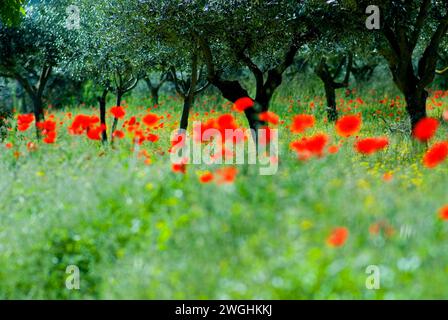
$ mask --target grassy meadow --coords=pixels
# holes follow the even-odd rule
[[[52,114],[57,124],[57,140],[50,144],[36,141],[34,127],[22,133],[16,130],[17,113],[10,121],[11,128],[0,148],[0,299],[9,299],[353,299],[390,299],[447,298],[448,290],[443,284],[448,276],[448,222],[438,219],[438,210],[448,203],[448,162],[430,170],[421,163],[427,146],[414,140],[407,134],[407,116],[402,98],[367,90],[360,93],[340,94],[338,102],[341,115],[361,113],[363,122],[359,137],[388,136],[390,144],[388,148],[370,156],[358,154],[352,146],[357,137],[343,138],[337,135],[333,124],[325,120],[325,102],[322,97],[310,95],[297,98],[293,92],[283,92],[276,97],[270,109],[280,117],[279,130],[278,172],[271,176],[260,176],[257,165],[239,165],[235,181],[226,184],[200,183],[200,176],[207,171],[213,172],[224,165],[186,165],[186,173],[173,172],[169,154],[171,132],[178,127],[181,102],[176,98],[164,96],[158,108],[151,107],[148,99],[127,99],[125,119],[120,120],[119,127],[133,115],[140,119],[148,111],[164,117],[159,121],[164,124],[151,132],[160,138],[154,142],[146,141],[138,148],[134,148],[130,138],[116,139],[113,147],[90,140],[85,135],[73,136],[67,130],[76,114],[97,114],[97,106],[66,110],[48,110],[47,118]],[[328,134],[332,145],[340,145],[339,152],[301,161],[290,147],[292,141],[321,132]],[[246,126],[245,114],[232,112],[232,105],[210,96],[197,100],[189,121],[202,121],[226,113],[233,113],[240,126]],[[442,111],[448,108],[448,93],[433,92],[428,107],[430,116],[440,119],[441,125],[434,141],[447,140],[448,124],[442,120]],[[302,135],[291,133],[289,129],[294,114],[315,114],[317,124]],[[66,267],[74,264],[80,268],[80,290],[66,289]],[[366,289],[366,267],[379,266],[381,284],[378,290]],[[348,229],[348,237],[341,247],[328,245],[329,235],[337,226]]]

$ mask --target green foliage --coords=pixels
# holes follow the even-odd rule
[[[0,198],[2,218],[0,261],[0,298],[61,298],[212,299],[306,299],[363,299],[444,298],[448,292],[444,286],[434,285],[446,278],[448,224],[437,219],[437,211],[446,201],[447,164],[432,171],[423,168],[419,161],[424,150],[414,146],[408,136],[395,132],[391,134],[391,146],[385,153],[371,157],[360,156],[353,151],[351,143],[345,144],[338,154],[301,163],[287,146],[296,137],[289,133],[288,124],[293,113],[286,111],[290,99],[279,96],[272,107],[288,123],[280,129],[280,171],[274,176],[259,176],[256,167],[241,168],[234,185],[204,185],[199,183],[197,174],[211,168],[205,165],[189,166],[185,176],[171,172],[168,155],[158,157],[156,151],[169,149],[169,130],[162,130],[160,142],[143,146],[153,157],[153,163],[148,166],[132,152],[128,140],[117,141],[114,149],[104,149],[82,137],[70,137],[62,127],[57,146],[41,144],[36,152],[26,152],[26,141],[14,141],[15,149],[0,153]],[[370,95],[360,96],[367,102],[361,109],[364,121],[362,136],[379,136],[387,133],[390,128],[374,117],[380,96]],[[327,132],[336,140],[333,127],[323,121],[323,100],[304,96],[300,105],[294,104],[294,113],[315,112],[319,123],[310,133]],[[328,247],[325,242],[333,227],[348,226],[350,233],[346,246],[337,249]],[[65,288],[65,267],[76,264],[81,272],[81,289],[71,291]],[[365,289],[367,265],[378,265],[381,270],[381,290],[375,291]],[[392,237],[369,234],[369,227],[379,221],[388,221],[396,231]],[[176,112],[176,102],[164,101],[162,114]],[[382,175],[392,170],[394,177],[390,183],[383,182]],[[209,99],[206,110],[224,108]],[[446,137],[448,128],[443,124],[438,138]],[[317,104],[313,112],[307,107],[311,100]],[[19,151],[24,155],[16,160],[13,151]],[[412,231],[409,236],[401,231],[409,227]],[[297,93],[292,84],[288,83],[289,90]],[[137,113],[131,106],[128,116]],[[64,118],[64,113],[56,113],[57,118]],[[244,119],[238,115],[238,123],[244,123]],[[440,116],[435,109],[433,116]]]
[[[9,26],[19,24],[21,18],[25,15],[25,11],[23,5],[27,0],[2,0],[0,3],[0,23],[3,23]]]
[[[9,128],[10,130],[10,124],[9,120],[10,120],[12,116],[12,112],[2,106],[0,106],[0,141],[5,141],[3,140],[7,137],[8,131]]]
[[[97,299],[120,298],[196,299],[325,299],[359,299],[446,298],[448,289],[440,284],[446,279],[448,226],[437,218],[437,210],[446,203],[447,165],[429,171],[420,164],[425,147],[416,145],[404,132],[404,107],[397,112],[395,104],[380,106],[379,100],[398,96],[389,71],[404,70],[403,84],[414,76],[419,82],[425,72],[435,66],[446,67],[448,53],[446,38],[429,54],[439,61],[419,64],[438,25],[447,12],[445,1],[378,1],[384,25],[391,27],[392,33],[365,29],[365,8],[371,1],[175,0],[38,0],[27,3],[25,17],[20,12],[24,1],[2,0],[0,4],[0,76],[18,79],[30,92],[38,87],[40,70],[51,65],[56,75],[48,85],[48,96],[68,111],[79,95],[87,106],[79,112],[96,113],[88,107],[96,105],[99,89],[117,89],[121,78],[137,79],[175,67],[179,73],[189,71],[192,56],[198,55],[199,65],[213,67],[222,79],[237,80],[253,92],[252,77],[258,67],[263,83],[267,71],[279,64],[290,47],[300,46],[295,62],[273,99],[272,108],[286,123],[280,127],[280,172],[270,177],[259,176],[256,167],[240,166],[236,183],[229,185],[200,184],[197,176],[211,167],[190,165],[186,175],[172,173],[168,156],[170,130],[159,130],[160,141],[142,146],[151,155],[152,165],[145,165],[130,140],[117,140],[112,148],[68,134],[68,116],[57,110],[58,144],[48,145],[31,140],[33,132],[20,133],[15,130],[16,120],[10,112],[0,110],[0,299]],[[327,132],[337,145],[333,126],[324,121],[323,88],[311,69],[324,56],[334,65],[348,52],[353,52],[362,90],[360,95],[352,91],[340,92],[338,103],[362,98],[367,104],[348,112],[362,112],[364,124],[362,136],[390,136],[391,146],[383,154],[367,157],[354,153],[350,139],[337,154],[301,163],[289,149],[290,142],[299,138],[288,131],[292,114],[314,113],[318,123],[311,133]],[[192,112],[205,120],[205,112],[231,112],[216,90],[213,95],[199,98]],[[179,98],[164,96],[157,111],[166,118],[166,128],[177,126]],[[325,241],[334,226],[345,226],[351,231],[346,246],[337,249],[328,247]],[[382,290],[372,291],[365,289],[366,266],[380,265],[382,276]],[[66,267],[73,264],[81,269],[81,290],[70,291],[65,287]],[[80,29],[66,30],[66,6],[74,4],[81,10]],[[128,97],[128,117],[150,106],[149,93],[141,99],[136,95]],[[369,234],[370,225],[385,220],[396,230],[393,236]],[[431,7],[420,29],[417,25],[420,7],[425,2]],[[363,67],[378,65],[372,78],[363,78]],[[437,139],[446,140],[448,128],[443,122]],[[419,35],[414,47],[406,41],[392,41],[394,36],[410,40]],[[429,108],[431,116],[441,118],[442,108]],[[382,175],[393,171],[393,180],[386,183]],[[37,150],[31,152],[27,142],[37,143]],[[239,125],[246,126],[244,116],[238,116]],[[211,57],[207,57],[204,43],[209,45]],[[448,104],[446,98],[440,100],[444,110]],[[425,80],[423,88],[434,84]]]

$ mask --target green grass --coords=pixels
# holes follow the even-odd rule
[[[370,115],[380,106],[376,101],[380,98],[364,96],[367,104],[360,107],[365,122],[360,136],[390,135],[391,145],[386,151],[368,158],[354,153],[350,139],[337,154],[301,163],[289,148],[289,143],[298,137],[288,132],[287,125],[294,114],[305,111],[295,105],[292,112],[287,112],[289,98],[278,98],[272,108],[287,124],[280,126],[280,161],[278,173],[272,176],[259,176],[257,166],[241,166],[234,185],[199,184],[198,173],[208,169],[205,165],[188,165],[186,176],[172,172],[168,154],[157,153],[169,149],[169,134],[179,115],[179,105],[169,100],[158,112],[172,115],[158,142],[143,144],[152,157],[152,165],[147,165],[133,153],[128,140],[119,141],[114,148],[105,147],[84,137],[71,137],[63,124],[56,145],[39,144],[37,152],[26,151],[26,142],[33,137],[33,129],[23,134],[11,134],[6,140],[15,144],[12,151],[0,146],[0,299],[43,298],[68,299],[90,298],[185,299],[362,299],[447,298],[448,290],[443,284],[448,276],[448,223],[437,220],[437,210],[448,202],[448,166],[446,162],[432,171],[420,164],[424,148],[399,132],[389,133],[386,124]],[[339,248],[328,247],[326,240],[332,229],[344,225],[350,232],[346,245]],[[81,290],[68,290],[65,286],[67,265],[77,265],[81,272]],[[368,290],[365,286],[368,265],[378,265],[381,271],[381,290]],[[334,143],[339,141],[332,126],[324,122],[319,101],[314,111],[318,119],[317,126],[310,133],[323,131],[331,134]],[[392,237],[370,235],[369,228],[372,224],[384,220],[396,230]],[[438,133],[438,140],[447,138],[446,122]],[[382,177],[392,170],[393,181],[385,182]],[[134,105],[127,113],[142,113]],[[14,150],[23,154],[17,159],[13,154]],[[202,118],[205,107],[197,107]],[[209,103],[206,108],[222,109]],[[61,119],[65,115],[60,112],[55,115]],[[431,114],[441,115],[439,108]],[[411,229],[410,237],[403,231]]]

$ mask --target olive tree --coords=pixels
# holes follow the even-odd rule
[[[336,105],[336,90],[342,88],[347,88],[349,85],[349,81],[352,70],[353,60],[353,55],[351,52],[346,55],[327,58],[328,57],[322,57],[315,68],[315,72],[322,82],[323,82],[326,96],[328,120],[335,121],[338,119],[338,113]],[[338,82],[338,80],[343,73],[342,80]],[[344,65],[345,67],[345,73],[344,70]]]
[[[169,74],[163,74],[158,86],[154,85],[147,76],[146,80],[153,93],[154,102],[158,102],[158,96],[157,91],[161,83],[169,80],[173,82],[177,92],[183,98],[183,105],[180,123],[180,129],[188,129],[188,116],[197,95],[207,88],[204,58],[196,34],[197,25],[200,21],[200,16],[204,9],[204,1],[172,1],[146,0],[129,2],[120,0],[115,0],[113,15],[119,17],[125,27],[123,32],[126,36],[129,45],[128,50],[132,51],[139,57],[146,57],[146,62],[142,65],[152,65],[154,69],[163,70]]]
[[[440,49],[440,45],[446,36],[448,29],[448,2],[437,0],[412,0],[407,1],[395,0],[382,0],[374,2],[379,10],[371,7],[372,2],[368,0],[340,0],[327,4],[334,14],[334,19],[345,25],[353,31],[358,32],[361,37],[369,39],[374,50],[384,57],[387,62],[397,88],[402,92],[405,98],[407,111],[413,128],[422,118],[426,117],[426,103],[428,95],[427,88],[434,80]],[[371,30],[366,25],[366,11],[369,7],[373,9],[372,18],[379,22],[379,28]]]
[[[316,27],[316,21],[313,21],[313,12],[308,8],[313,8],[310,1],[234,1],[210,1],[205,5],[204,10],[207,23],[198,26],[197,34],[208,69],[208,80],[220,90],[225,99],[234,102],[243,97],[253,97],[255,104],[253,108],[247,108],[245,112],[250,128],[255,130],[264,124],[259,118],[258,114],[269,110],[271,100],[277,88],[281,85],[285,71],[294,63],[294,58],[301,47],[318,37],[319,31]],[[226,72],[233,67],[243,67],[249,69],[255,81],[255,93],[251,96],[249,88],[244,86],[241,81],[234,79],[229,79]]]
[[[69,42],[65,28],[63,13],[59,10],[61,2],[49,1],[36,1],[26,7],[26,16],[21,20],[19,24],[10,26],[0,23],[0,76],[10,78],[16,79],[24,89],[32,100],[36,124],[44,119],[43,96],[50,77],[60,63],[63,49]]]
[[[269,109],[270,102],[277,88],[281,85],[283,74],[294,62],[295,55],[304,44],[317,37],[317,33],[307,11],[307,1],[295,1],[291,0],[273,1],[231,0],[227,1],[205,0],[194,1],[146,0],[131,2],[115,0],[126,5],[116,6],[116,12],[121,18],[122,23],[128,27],[128,40],[137,47],[146,42],[152,42],[159,47],[163,47],[174,57],[170,60],[172,65],[182,61],[190,61],[179,68],[189,69],[190,76],[188,82],[191,86],[187,91],[194,95],[203,87],[195,81],[193,69],[196,58],[198,66],[205,64],[207,68],[206,79],[219,90],[223,97],[232,102],[236,102],[239,98],[254,96],[255,107],[246,109],[245,113],[251,128],[256,129],[263,123],[258,119],[258,114]],[[250,95],[251,87],[245,87],[240,79],[232,79],[232,74],[245,67],[253,74],[255,82],[255,93]],[[184,103],[184,110],[190,103]],[[158,54],[165,54],[162,49]],[[187,101],[192,99],[186,95]]]
[[[126,37],[122,33],[123,29],[113,12],[115,3],[107,1],[99,1],[93,2],[85,0],[79,0],[74,3],[78,6],[81,20],[79,30],[73,30],[75,36],[75,44],[65,58],[73,78],[93,80],[98,88],[98,95],[97,99],[99,103],[100,122],[103,127],[107,129],[106,111],[109,92],[116,94],[115,105],[121,106],[124,95],[135,88],[139,79],[143,77],[137,57],[129,50]],[[118,125],[118,119],[114,117],[110,133],[112,137]],[[106,142],[108,138],[107,130],[102,131],[102,141]]]

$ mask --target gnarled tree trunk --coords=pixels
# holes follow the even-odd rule
[[[328,120],[333,122],[338,119],[338,114],[336,102],[336,90],[340,88],[348,87],[351,72],[352,68],[353,56],[351,53],[348,56],[348,60],[345,56],[333,71],[331,71],[325,59],[326,58],[322,58],[315,71],[315,72],[324,84],[325,91],[327,104],[327,114]],[[346,63],[346,71],[343,82],[336,82],[336,80],[340,74],[343,67],[344,63]]]
[[[426,105],[427,100],[428,96],[428,92],[424,89],[420,89],[413,92],[409,92],[405,95],[406,105],[406,109],[410,118],[412,128],[414,128],[419,121],[427,116]]]
[[[184,97],[184,102],[182,112],[180,123],[180,129],[183,130],[187,130],[189,122],[189,115],[191,108],[192,104],[192,100],[188,97],[186,97],[185,99]]]
[[[324,87],[326,96],[327,106],[327,112],[328,120],[333,122],[337,120],[338,118],[338,113],[336,103],[336,90],[332,83],[330,83],[326,82],[325,84],[324,82]]]
[[[100,123],[105,129],[102,133],[102,142],[105,143],[107,142],[107,133],[106,114],[106,104],[108,92],[109,92],[108,89],[104,89],[102,95],[98,98],[99,102],[100,114]]]
[[[189,122],[189,114],[192,107],[194,103],[196,97],[199,93],[203,91],[209,86],[210,82],[208,82],[200,88],[197,88],[199,83],[201,79],[202,71],[198,71],[198,55],[196,51],[192,54],[191,61],[191,74],[189,75],[187,80],[179,79],[177,75],[176,69],[173,65],[170,69],[172,82],[173,80],[177,92],[183,99],[183,105],[182,112],[179,129],[183,131],[187,130]]]

